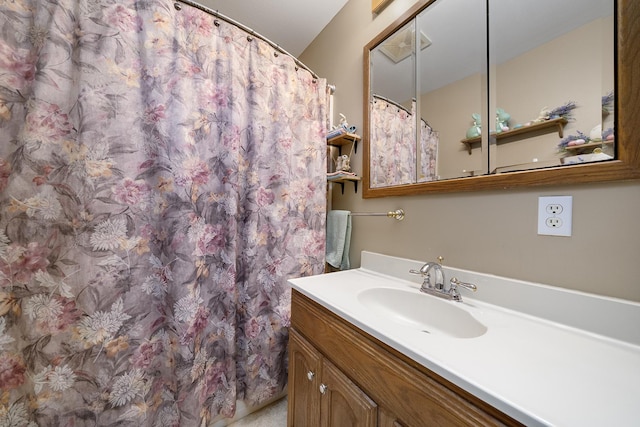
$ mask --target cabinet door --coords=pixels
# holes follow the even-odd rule
[[[322,383],[319,387],[321,394],[321,413],[320,418],[322,427],[377,427],[377,406],[371,399],[331,363],[327,359],[323,359]]]
[[[319,427],[320,402],[319,381],[322,360],[320,354],[294,330],[290,328],[289,343],[288,402],[287,427]]]

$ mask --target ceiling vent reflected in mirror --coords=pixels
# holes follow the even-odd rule
[[[381,52],[395,63],[397,64],[411,55],[413,49],[415,37],[414,29],[410,27],[406,27],[389,38],[379,46]],[[433,42],[421,31],[420,34],[421,46],[421,50],[427,49]]]

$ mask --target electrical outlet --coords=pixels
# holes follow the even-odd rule
[[[557,215],[561,213],[562,211],[562,204],[556,203],[551,203],[546,206],[546,212],[550,215]]]
[[[560,218],[556,217],[550,217],[546,219],[545,223],[547,227],[552,228],[558,228],[562,227],[563,222]]]
[[[538,209],[538,235],[565,236],[572,236],[572,196],[544,196],[539,198]]]

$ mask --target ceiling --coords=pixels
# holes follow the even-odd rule
[[[342,8],[349,0],[323,0],[319,1],[301,0],[195,0],[200,4],[216,11],[251,29],[255,32],[267,38],[297,58]]]

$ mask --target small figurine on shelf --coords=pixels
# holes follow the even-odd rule
[[[343,113],[339,113],[340,119],[340,126],[346,129],[349,127],[346,117]]]
[[[528,124],[528,125],[537,123],[541,123],[550,119],[550,112],[551,110],[546,106],[540,110],[538,117],[529,123]]]
[[[602,126],[603,125],[599,124],[595,126],[595,127],[591,129],[589,136],[590,141],[594,142],[598,142],[603,140],[602,133]]]
[[[469,139],[479,137],[481,134],[481,118],[480,114],[476,113],[473,113],[472,116],[473,120],[473,124],[468,130],[465,136]]]
[[[509,121],[511,117],[510,115],[501,108],[497,108],[496,117],[496,133],[500,133],[504,131],[508,131],[509,129]]]
[[[336,167],[336,171],[350,172],[351,171],[350,160],[349,156],[345,154],[346,155],[341,155],[337,157],[335,161]]]

